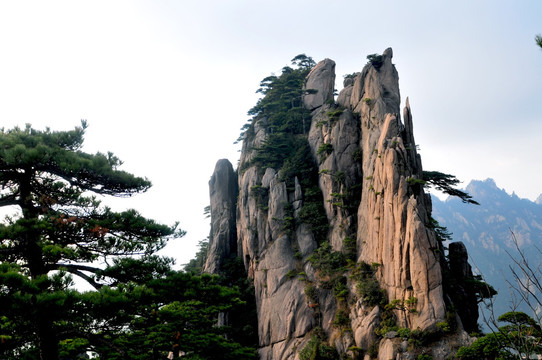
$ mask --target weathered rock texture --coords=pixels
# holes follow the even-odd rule
[[[309,110],[313,110],[323,105],[328,102],[333,100],[335,81],[335,62],[329,59],[325,59],[316,65],[309,74],[306,81],[305,88],[309,90],[307,94],[304,95],[303,100],[304,107]]]
[[[310,72],[305,83],[304,107],[312,111],[311,126],[307,136],[314,161],[319,164],[318,185],[321,191],[329,228],[327,239],[333,251],[347,253],[346,239],[354,240],[354,260],[374,265],[375,276],[388,299],[398,304],[393,312],[398,327],[437,332],[437,324],[446,320],[447,301],[442,282],[441,247],[430,225],[431,204],[421,185],[422,167],[414,139],[410,106],[407,98],[402,122],[400,116],[400,98],[397,72],[392,62],[392,49],[387,49],[381,57],[366,65],[354,79],[347,79],[336,103],[332,105],[335,63],[328,59],[321,62]],[[307,344],[315,327],[321,328],[338,352],[355,358],[380,343],[379,359],[407,359],[415,357],[393,333],[381,339],[374,333],[381,321],[383,309],[377,305],[370,305],[355,291],[358,284],[349,277],[350,270],[345,269],[343,276],[348,292],[346,299],[333,293],[308,259],[319,246],[309,226],[298,219],[305,200],[304,191],[297,178],[293,187],[280,180],[280,169],[262,169],[250,165],[256,150],[266,139],[268,132],[264,118],[254,122],[251,134],[245,137],[241,155],[238,187],[233,185],[233,172],[225,160],[219,161],[210,183],[211,195],[212,236],[205,270],[209,272],[218,272],[222,259],[234,254],[243,259],[249,277],[253,279],[257,306],[261,359],[299,359],[299,352]],[[431,350],[435,359],[444,359],[460,341],[441,341],[438,351]],[[285,231],[285,220],[293,216],[296,222],[295,231]],[[347,314],[347,324],[337,324],[336,317],[340,311]],[[311,296],[307,289],[311,286],[317,290]],[[236,202],[236,214],[231,210]]]
[[[208,256],[204,265],[204,271],[210,273],[214,273],[218,272],[225,259],[237,253],[236,212],[236,201],[238,192],[237,181],[237,177],[230,162],[226,159],[222,159],[217,162],[214,172],[209,183],[210,193],[211,237],[213,240],[209,245],[208,253],[213,255]]]

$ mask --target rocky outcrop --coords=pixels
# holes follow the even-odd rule
[[[303,96],[303,103],[305,108],[309,110],[313,110],[321,106],[330,101],[333,101],[335,80],[335,62],[329,59],[325,59],[317,64],[311,71],[308,76],[304,87],[305,93]]]
[[[381,360],[414,358],[411,351],[408,356],[402,340],[383,333],[393,319],[394,328],[405,328],[419,331],[438,332],[437,324],[446,321],[448,304],[442,277],[442,248],[431,225],[431,201],[423,190],[421,159],[416,151],[410,105],[407,98],[401,121],[398,75],[392,62],[393,50],[387,49],[381,56],[374,55],[360,73],[347,80],[335,103],[333,97],[335,63],[328,59],[317,64],[307,76],[302,91],[304,108],[310,111],[310,130],[291,136],[292,141],[306,141],[310,153],[305,161],[314,162],[317,172],[313,184],[307,184],[312,175],[296,171],[303,146],[298,146],[282,167],[266,167],[255,161],[271,136],[277,137],[276,127],[268,124],[271,118],[257,115],[245,136],[241,155],[237,188],[230,186],[232,167],[220,161],[211,180],[211,200],[212,234],[205,271],[217,272],[222,258],[234,255],[242,258],[249,278],[253,279],[257,310],[261,359],[299,359],[300,351],[313,343],[309,339],[327,337],[326,342],[340,353],[353,357],[378,349]],[[378,301],[363,293],[368,286]],[[236,214],[231,213],[231,205],[236,203]],[[434,359],[444,359],[434,352]]]
[[[405,137],[410,131],[404,128],[395,115],[387,114],[381,128],[380,136],[372,152],[364,162],[366,166],[362,198],[358,214],[358,239],[365,239],[360,245],[360,259],[368,263],[380,263],[379,280],[386,290],[388,299],[404,301],[416,298],[416,311],[398,312],[398,323],[403,327],[429,329],[445,317],[445,307],[439,256],[435,251],[440,248],[433,233],[426,228],[430,223],[428,198],[424,195],[420,185],[415,185],[416,179],[421,179],[422,174],[413,167],[412,150],[414,139]],[[404,113],[409,113],[408,107]]]
[[[209,182],[210,197],[211,232],[208,253],[213,255],[209,255],[206,259],[203,270],[209,273],[218,273],[224,260],[237,254],[236,212],[236,203],[238,190],[237,183],[237,177],[230,162],[226,159],[222,159],[217,162],[214,172]]]
[[[358,117],[350,111],[328,106],[313,116],[312,124],[308,137],[313,156],[319,163],[319,186],[322,192],[326,212],[330,228],[328,236],[333,249],[337,251],[343,251],[343,241],[345,236],[355,237],[355,229],[357,222],[357,208],[359,204],[362,178],[362,167],[360,147],[361,133]]]
[[[476,293],[472,287],[476,283],[471,266],[468,262],[468,255],[467,250],[463,242],[454,242],[449,244],[449,279],[451,291],[451,296],[455,303],[462,304],[457,310],[463,326],[467,331],[472,332],[478,330],[477,320],[479,315],[478,308],[478,302],[476,297]]]

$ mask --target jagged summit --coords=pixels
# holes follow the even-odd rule
[[[488,191],[493,191],[497,190],[497,191],[505,193],[505,191],[498,188],[495,180],[491,178],[488,178],[484,180],[473,180],[467,185],[466,190],[474,196],[480,197],[484,197],[484,192]]]
[[[394,52],[389,48],[381,55],[371,55],[362,71],[346,78],[344,88],[334,103],[335,62],[325,59],[312,68],[284,69],[282,76],[263,79],[261,92],[265,95],[250,112],[254,116],[245,133],[237,176],[237,189],[231,186],[233,173],[223,159],[219,161],[210,183],[212,227],[206,271],[219,272],[222,259],[235,255],[243,260],[247,275],[254,283],[261,359],[310,359],[307,354],[326,350],[356,358],[378,348],[378,359],[406,359],[413,355],[401,347],[402,340],[394,330],[407,329],[434,334],[442,332],[438,324],[448,323],[461,335],[462,321],[467,329],[478,314],[469,313],[470,319],[462,319],[452,311],[454,298],[442,274],[450,271],[431,217],[431,199],[423,190],[421,157],[417,154],[413,133],[412,116],[408,98],[401,122],[398,74],[391,60]],[[458,246],[455,268],[468,270],[462,277],[470,276],[463,247]],[[451,348],[441,341],[433,355],[433,359],[445,359]],[[231,211],[232,204],[236,204],[235,217]]]

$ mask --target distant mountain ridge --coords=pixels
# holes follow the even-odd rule
[[[542,248],[542,195],[535,201],[519,198],[515,193],[509,194],[503,189],[499,188],[493,179],[481,180],[472,180],[465,190],[481,205],[477,206],[462,203],[458,198],[449,198],[443,201],[432,195],[433,216],[441,225],[446,226],[453,234],[453,241],[463,241],[467,247],[472,264],[478,269],[488,283],[494,286],[499,293],[496,300],[496,315],[510,311],[510,296],[506,280],[511,278],[509,266],[512,262],[510,255],[516,256],[517,252],[514,246],[512,235],[517,239],[518,243],[527,256],[531,265],[540,266],[542,259],[538,259],[537,252],[532,251],[535,247]]]

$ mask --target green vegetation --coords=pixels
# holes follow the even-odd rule
[[[433,360],[433,357],[429,355],[424,354],[420,354],[419,356],[418,354],[417,360]]]
[[[353,72],[355,73],[347,74],[346,74],[343,76],[344,80],[349,79],[354,79],[361,73],[357,72]]]
[[[332,277],[337,274],[345,271],[345,267],[347,263],[344,254],[338,251],[333,251],[329,242],[323,242],[321,246],[314,251],[308,259],[311,263],[314,268],[318,271],[320,277]]]
[[[360,148],[358,148],[352,152],[352,157],[354,161],[358,163],[362,163],[363,157],[363,150]]]
[[[202,275],[202,270],[206,260],[209,244],[209,238],[206,239],[199,241],[198,246],[198,250],[194,258],[190,260],[187,264],[184,265],[184,271],[191,274],[196,275]]]
[[[400,310],[406,312],[413,313],[417,313],[417,312],[416,308],[418,299],[415,297],[409,297],[408,299],[404,300],[399,299],[395,299],[391,301],[383,307],[387,310]]]
[[[318,299],[318,290],[314,284],[308,282],[304,289],[304,293],[310,303],[317,303]]]
[[[322,161],[333,151],[333,147],[332,144],[326,143],[322,143],[319,147],[317,151],[317,153],[320,157],[320,161]]]
[[[245,303],[239,300],[240,294],[239,289],[222,286],[220,277],[208,275],[196,276],[185,273],[177,272],[169,274],[166,278],[153,280],[144,285],[140,285],[128,288],[123,292],[108,293],[106,302],[99,302],[103,297],[102,292],[88,294],[96,298],[93,302],[101,306],[101,311],[106,313],[100,319],[123,328],[114,332],[108,331],[105,335],[106,342],[97,342],[91,349],[98,354],[100,359],[148,359],[159,354],[164,358],[170,350],[188,353],[188,358],[207,359],[256,359],[254,348],[244,346],[232,340],[232,338],[241,339],[233,326],[217,326],[217,318],[220,313],[236,311],[240,314],[245,311]],[[72,352],[71,357],[86,349],[80,349],[76,352]]]
[[[268,208],[269,192],[269,188],[261,186],[262,185],[255,185],[251,187],[250,192],[250,196],[252,196],[256,201],[257,207],[267,212]]]
[[[367,355],[369,355],[370,359],[374,359],[378,358],[379,343],[378,341],[374,341],[369,347],[367,350]]]
[[[89,351],[95,359],[134,359],[165,358],[172,349],[182,350],[200,359],[255,359],[254,349],[237,343],[231,329],[217,326],[216,320],[219,313],[245,306],[238,286],[221,286],[219,278],[206,275],[199,276],[171,270],[172,259],[155,255],[170,239],[185,234],[175,226],[165,226],[143,217],[135,210],[116,212],[100,204],[97,197],[104,195],[124,197],[146,191],[151,185],[149,181],[120,170],[121,161],[111,153],[90,155],[81,151],[86,124],[82,121],[82,126],[70,131],[57,132],[36,130],[29,126],[0,132],[0,206],[15,206],[20,212],[5,219],[0,228],[0,359],[52,360],[75,358]],[[95,290],[83,292],[74,289],[73,276],[87,282]],[[203,253],[194,265],[194,271],[202,265]]]
[[[367,56],[368,62],[369,63],[376,69],[378,70],[383,64],[383,56],[378,54],[372,54]]]
[[[539,323],[523,312],[516,312],[512,311],[499,316],[498,321],[506,324],[500,327],[494,332],[481,337],[474,341],[472,345],[460,348],[455,356],[462,360],[497,359],[531,359],[542,354],[542,331]]]
[[[379,325],[375,330],[375,334],[382,337],[386,335],[389,331],[395,331],[399,332],[401,330],[397,324],[395,315],[393,311],[395,309],[394,305],[387,304],[385,300],[382,300],[380,304],[379,304],[383,310],[380,316],[381,317],[381,321]],[[408,335],[409,340],[412,336],[412,331],[409,329],[404,329],[401,334],[404,336]],[[407,337],[404,338],[407,339]]]
[[[344,171],[336,171],[333,175],[333,179],[336,183],[340,184],[344,184],[346,179],[346,175]]]
[[[358,262],[351,273],[350,278],[357,282],[356,286],[358,295],[363,299],[364,303],[368,306],[374,306],[378,305],[383,306],[387,303],[387,298],[384,292],[380,287],[375,275],[380,264],[376,264],[370,265],[364,262]]]
[[[456,357],[462,360],[472,360],[495,359],[513,359],[510,354],[508,354],[502,350],[500,345],[501,343],[502,337],[495,334],[489,334],[474,341],[472,345],[466,347],[462,347],[456,352]]]
[[[452,232],[448,231],[447,227],[441,226],[439,222],[435,219],[432,216],[430,219],[430,223],[425,225],[432,229],[433,229],[436,235],[437,241],[442,244],[443,242],[452,240]]]
[[[282,220],[283,222],[283,231],[290,236],[294,235],[295,230],[295,226],[294,209],[291,203],[287,202],[283,202],[283,207],[284,215]]]
[[[535,36],[535,42],[537,45],[538,46],[542,49],[542,35],[539,34]]]
[[[327,217],[322,205],[323,201],[319,202],[321,198],[321,192],[317,186],[305,190],[305,202],[298,215],[301,222],[308,224],[317,242],[321,243],[325,242],[329,228]]]
[[[265,120],[266,125],[267,137],[261,146],[255,150],[255,155],[249,163],[241,164],[241,171],[248,166],[257,166],[261,171],[269,167],[280,170],[281,181],[285,181],[291,191],[294,186],[294,179],[297,177],[304,192],[304,204],[299,213],[299,221],[307,223],[319,243],[327,236],[328,227],[321,193],[317,185],[318,171],[317,164],[313,161],[309,143],[304,135],[308,129],[310,116],[307,110],[302,107],[303,84],[306,76],[315,63],[311,58],[302,54],[291,61],[297,68],[284,67],[281,76],[271,76],[264,79],[258,92],[264,95],[248,113],[253,116],[252,124],[247,128],[249,139],[254,121]],[[293,214],[288,213],[284,228],[290,234],[294,234],[296,223]]]
[[[311,118],[308,111],[302,107],[303,86],[305,79],[309,72],[315,64],[311,57],[302,54],[292,58],[292,65],[298,66],[296,69],[286,66],[282,69],[282,74],[279,76],[272,75],[265,78],[260,82],[260,87],[256,92],[264,96],[258,100],[256,105],[247,112],[251,118],[248,123],[243,126],[241,134],[238,141],[244,138],[245,134],[250,134],[255,122],[265,118],[269,134],[283,135],[287,133],[292,134],[304,134],[308,129],[309,123],[305,121]],[[278,140],[274,139],[271,142]],[[268,166],[276,168],[275,166]]]
[[[291,279],[295,278],[298,274],[297,270],[293,269],[292,269],[288,271],[286,275],[289,279]]]
[[[329,118],[329,119],[332,124],[338,120],[340,116],[344,111],[344,109],[342,108],[337,108],[335,109],[329,110],[326,114]]]
[[[251,280],[247,278],[244,264],[242,258],[234,257],[225,261],[219,274],[219,284],[235,291],[239,292],[238,299],[243,306],[233,307],[228,311],[228,322],[225,329],[228,331],[226,335],[232,342],[237,343],[252,351],[258,347],[258,331],[256,303],[256,299],[254,293],[254,286]]]
[[[333,321],[333,326],[337,327],[338,328],[342,328],[349,327],[350,325],[350,320],[349,315],[346,309],[338,309],[335,315],[335,317]]]
[[[346,236],[343,240],[343,244],[344,254],[347,261],[354,262],[357,260],[357,248],[356,239],[348,236]]]
[[[454,188],[460,182],[454,175],[446,174],[436,171],[423,171],[423,179],[428,185],[433,187],[437,190],[441,191],[451,196],[459,197],[464,203],[468,203],[478,205],[480,204],[477,201],[473,200],[471,195],[461,190]]]
[[[337,352],[334,347],[325,344],[325,336],[323,332],[319,327],[313,330],[314,334],[304,348],[299,352],[299,356],[300,360],[332,360],[339,359]]]
[[[337,279],[334,283],[333,288],[333,292],[336,299],[343,302],[346,302],[349,292],[349,290],[346,284],[346,277],[342,276],[344,277],[337,278]]]
[[[408,177],[406,180],[408,185],[412,186],[419,185],[424,186],[426,183],[426,181],[422,179],[420,179],[413,177]]]
[[[466,280],[466,285],[473,294],[475,294],[478,303],[482,302],[485,299],[493,298],[492,297],[498,293],[492,286],[483,281],[482,275],[474,275]]]
[[[301,167],[298,174],[290,168],[289,174],[284,175],[285,180],[293,181],[293,175],[304,175],[304,171],[312,172],[312,164],[307,165],[303,164],[310,158],[310,149],[306,139],[303,135],[308,131],[310,113],[302,107],[303,85],[307,74],[315,64],[311,58],[301,54],[292,59],[292,64],[297,65],[296,69],[287,66],[283,68],[280,76],[268,76],[260,84],[260,88],[257,92],[263,95],[248,113],[252,118],[251,123],[246,130],[253,128],[254,121],[265,120],[267,136],[266,140],[256,151],[256,156],[247,164],[242,164],[243,167],[256,165],[263,169],[270,167],[274,169]]]

